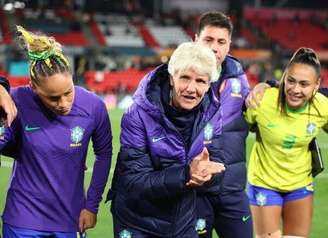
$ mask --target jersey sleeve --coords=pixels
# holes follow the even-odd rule
[[[14,120],[10,127],[6,128],[7,127],[1,127],[0,130],[0,154],[3,155],[14,158],[15,157],[17,152],[18,152],[16,146],[17,146],[18,136],[18,131],[20,130],[19,117],[19,111],[17,116]]]
[[[247,122],[250,126],[254,125],[256,123],[257,109],[250,108],[246,108],[248,109],[244,112],[244,117]]]
[[[241,87],[242,85],[241,90],[243,91],[241,91],[243,99],[245,100],[248,95],[250,91],[250,88],[249,83],[247,77],[247,75],[246,74],[242,74],[240,77]]]
[[[14,134],[15,128],[17,125],[17,120],[15,120],[11,128],[6,128],[2,125],[0,125],[0,153],[2,154],[6,154],[6,148],[11,144],[12,144],[15,137]],[[1,76],[0,77],[0,85],[4,87],[8,93],[10,90],[10,86],[8,81],[5,77]],[[5,113],[1,107],[0,110],[1,117],[3,116],[2,113]]]
[[[8,92],[10,92],[10,86],[9,82],[5,77],[1,76],[0,77],[0,85],[4,87],[7,91]]]
[[[328,96],[328,88],[319,88],[319,92],[326,96],[327,98]]]
[[[93,135],[92,134],[93,150],[95,155],[95,159],[92,176],[89,188],[87,192],[86,209],[92,212],[97,213],[100,201],[102,200],[102,195],[107,182],[111,164],[112,152],[112,137],[111,126],[108,113],[104,103],[102,102],[98,104],[95,110],[95,129]]]

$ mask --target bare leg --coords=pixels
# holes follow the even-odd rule
[[[286,235],[292,236],[309,237],[311,227],[313,208],[313,195],[301,199],[292,201],[291,201],[284,204],[283,209],[283,234]]]
[[[281,233],[280,229],[281,225],[281,218],[282,208],[279,206],[257,206],[251,205],[251,208],[252,214],[255,230],[256,238],[281,238]]]

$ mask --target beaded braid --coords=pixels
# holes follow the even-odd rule
[[[21,39],[24,45],[27,50],[27,55],[30,62],[30,71],[31,81],[38,85],[40,81],[40,78],[48,77],[58,73],[63,73],[67,72],[71,74],[71,68],[67,59],[62,52],[61,45],[52,37],[48,37],[44,35],[37,35],[24,29],[23,27],[17,25],[17,31],[19,34],[18,38]]]

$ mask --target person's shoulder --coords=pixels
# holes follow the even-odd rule
[[[31,95],[32,93],[32,88],[28,85],[23,85],[25,86],[21,86],[12,88],[11,89],[10,91],[11,95],[16,95],[14,96],[18,95],[27,94]]]
[[[75,91],[78,96],[91,100],[101,100],[101,98],[96,94],[95,93],[88,90],[80,86],[75,86]]]
[[[315,98],[314,102],[316,106],[320,111],[322,113],[326,115],[328,115],[328,106],[327,108],[328,102],[328,97],[327,97],[319,92],[317,92],[315,96]]]
[[[131,119],[135,120],[139,119],[139,121],[142,114],[143,114],[143,110],[139,105],[134,102],[131,106],[127,108],[123,115],[123,118],[127,119]]]
[[[269,88],[265,90],[265,94],[263,94],[267,97],[273,97],[278,96],[279,93],[279,89],[277,88]]]
[[[105,103],[100,96],[96,95],[96,94],[76,85],[75,87],[75,97],[74,101],[73,108],[72,110],[77,112],[79,115],[90,116],[96,116],[101,115],[97,112],[107,112],[106,106]]]
[[[239,61],[236,57],[235,57],[229,54],[229,55],[226,56],[226,61],[228,61],[228,62],[236,64],[241,65],[240,59]]]
[[[92,105],[94,106],[96,104],[103,104],[103,102],[102,98],[93,92],[89,91],[88,90],[84,88],[79,86],[75,86],[75,92],[77,101],[80,106],[83,105]]]
[[[227,55],[225,61],[224,61],[222,66],[223,68],[223,73],[226,74],[226,77],[234,77],[245,74],[245,72],[241,63],[238,59],[230,55]]]
[[[279,94],[279,89],[277,88],[269,88],[265,90],[261,104],[262,104],[262,101],[265,105],[266,104],[272,105],[273,102],[276,102],[277,99]]]
[[[31,87],[26,85],[27,86],[22,86],[11,88],[10,93],[12,97],[16,103],[27,103],[31,97],[32,99],[34,94]]]
[[[318,100],[323,102],[327,102],[328,101],[328,97],[320,92],[318,92],[315,94],[315,98]]]

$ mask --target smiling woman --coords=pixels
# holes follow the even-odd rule
[[[260,106],[256,109],[247,109],[246,118],[249,124],[257,127],[256,134],[262,140],[256,140],[251,153],[248,177],[249,182],[248,193],[257,237],[268,237],[272,238],[289,237],[309,237],[313,210],[313,181],[311,161],[311,154],[309,148],[310,143],[319,133],[321,128],[328,132],[328,99],[323,95],[317,92],[320,84],[320,62],[315,52],[308,48],[300,48],[294,54],[287,66],[283,75],[280,89],[272,88],[266,91]]]
[[[0,153],[14,158],[14,165],[3,214],[3,238],[20,237],[39,237],[76,238],[78,233],[85,238],[85,230],[94,227],[96,223],[98,208],[104,188],[106,184],[110,167],[112,147],[111,142],[112,138],[109,117],[104,103],[99,97],[79,87],[74,86],[69,62],[63,54],[60,45],[52,38],[42,35],[36,35],[18,26],[17,31],[30,63],[30,85],[16,88],[11,91],[11,97],[2,86],[9,86],[5,78],[0,81],[0,102],[7,115],[7,123],[2,140],[0,140]],[[86,158],[90,140],[93,140],[93,148],[96,159],[94,165],[92,180],[86,197],[84,190],[84,177]],[[16,106],[18,112],[17,117],[11,122],[16,115]]]

